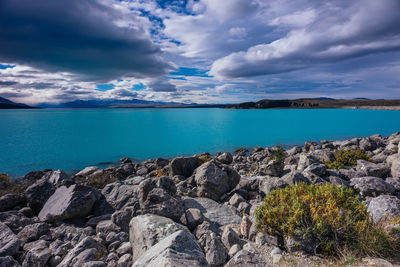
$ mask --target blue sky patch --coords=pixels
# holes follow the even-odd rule
[[[208,75],[206,70],[201,70],[196,68],[180,67],[177,71],[173,72],[170,72],[170,75],[176,75],[189,76],[206,77],[212,77]]]
[[[141,83],[139,84],[135,84],[132,88],[133,90],[138,91],[142,90],[146,88],[146,86]]]
[[[114,84],[100,84],[96,85],[97,90],[96,88],[96,90],[104,92],[110,90],[114,89],[115,88]]]
[[[2,64],[0,64],[0,69],[14,68],[16,65]]]

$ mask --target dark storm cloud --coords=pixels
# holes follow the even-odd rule
[[[165,74],[169,66],[159,58],[160,50],[153,45],[142,26],[143,18],[136,18],[134,13],[127,15],[112,6],[113,2],[109,2],[94,0],[59,0],[55,1],[41,0],[0,0],[0,61],[28,65],[51,72],[58,71],[65,71],[82,75],[87,79],[104,81],[124,76],[151,77]],[[118,27],[114,21],[118,20],[120,22]]]
[[[159,92],[175,92],[176,90],[176,86],[170,83],[168,80],[160,78],[161,79],[156,79],[152,81],[148,84],[148,87],[154,91]]]
[[[284,36],[272,42],[253,46],[244,51],[233,53],[217,60],[213,63],[210,73],[218,77],[227,79],[232,78],[277,74],[310,67],[321,64],[330,64],[345,60],[376,54],[400,50],[400,1],[396,0],[360,0],[356,1],[324,1],[323,4],[310,1],[308,9],[302,13],[295,13],[277,18],[271,22],[278,27],[286,27],[291,30]]]

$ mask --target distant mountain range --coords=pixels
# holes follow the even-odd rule
[[[0,97],[0,109],[29,109],[36,108],[22,103],[16,103],[12,101],[2,97]]]
[[[375,107],[381,109],[385,109],[382,107],[395,107],[395,109],[400,108],[400,100],[368,99],[364,98],[344,99],[335,99],[320,97],[322,98],[307,98],[288,100],[273,100],[267,99],[261,100],[257,102],[246,102],[238,104],[227,105],[226,108],[237,109],[257,109],[280,108],[360,108]]]
[[[173,102],[161,102],[141,100],[136,99],[130,100],[124,100],[107,99],[103,100],[76,100],[71,102],[67,102],[58,104],[51,104],[45,103],[37,105],[42,108],[175,108],[180,108],[199,107],[197,108],[206,107],[223,107],[226,105],[219,105],[185,104]]]

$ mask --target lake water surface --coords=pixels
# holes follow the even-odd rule
[[[76,109],[72,110],[0,110],[0,173],[6,173],[17,176],[22,175],[30,171],[48,168],[69,170],[80,169],[86,166],[97,165],[101,162],[111,162],[125,156],[140,160],[158,157],[172,157],[180,155],[188,155],[204,152],[231,151],[238,147],[271,146],[278,144],[290,145],[301,144],[309,140],[339,140],[376,134],[389,135],[400,130],[400,111],[339,109],[290,109],[256,110],[196,109]]]

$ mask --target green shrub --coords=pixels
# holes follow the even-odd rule
[[[373,223],[368,214],[365,206],[353,190],[346,187],[339,187],[331,184],[323,185],[307,185],[302,183],[295,185],[287,186],[286,188],[273,190],[264,200],[263,204],[256,209],[257,226],[270,234],[282,237],[292,236],[295,232],[299,231],[306,236],[312,237],[318,242],[317,252],[327,255],[339,256],[341,251],[349,250],[358,256],[398,257],[400,252],[399,240],[394,238],[381,227]]]
[[[282,162],[284,161],[286,156],[286,152],[284,148],[282,146],[278,144],[272,155],[272,159],[278,161],[278,162]]]
[[[395,146],[397,147],[394,147],[394,150],[397,154],[399,150],[399,146]]]
[[[94,174],[87,176],[79,176],[74,179],[77,183],[89,185],[99,189],[103,189],[107,184],[112,183],[118,181],[118,178],[114,175],[110,173],[106,172],[99,174]]]
[[[338,150],[338,151],[334,153],[335,159],[335,161],[324,161],[324,162],[328,168],[333,169],[342,169],[346,167],[346,166],[351,167],[355,167],[357,164],[357,160],[365,160],[370,161],[371,157],[362,150],[360,149],[348,149],[344,150]]]
[[[207,155],[202,155],[198,157],[199,161],[199,165],[201,165],[213,159],[211,158],[213,157],[211,157]]]
[[[5,195],[8,194],[16,194],[24,192],[26,188],[27,187],[23,185],[20,180],[14,179],[16,180],[11,180],[9,175],[2,173],[0,175],[0,197]]]

